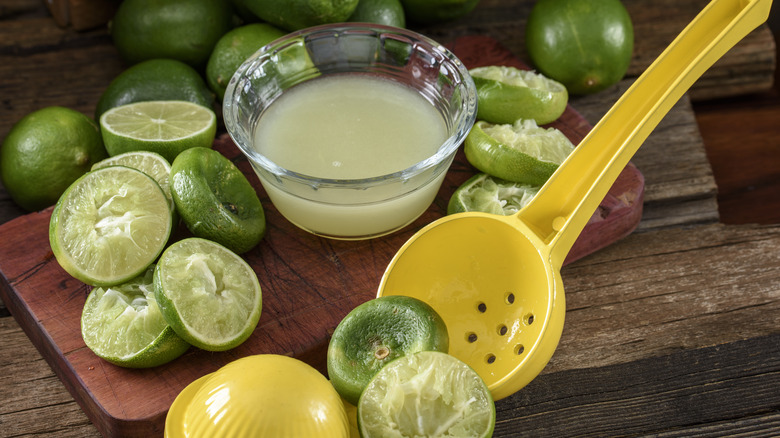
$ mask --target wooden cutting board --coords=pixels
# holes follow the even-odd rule
[[[266,209],[267,235],[260,245],[244,256],[257,272],[263,292],[263,311],[258,327],[248,341],[231,351],[216,353],[191,348],[184,356],[166,365],[146,370],[123,369],[97,358],[82,342],[79,323],[82,308],[90,287],[69,276],[55,261],[48,242],[48,227],[51,209],[25,215],[0,226],[0,296],[30,338],[98,429],[106,436],[162,435],[167,409],[180,391],[191,382],[231,361],[251,354],[272,353],[295,356],[324,372],[328,339],[336,325],[354,307],[374,297],[381,277],[388,263],[400,246],[420,228],[445,214],[449,197],[457,187],[475,172],[460,150],[432,206],[410,226],[392,235],[367,241],[348,242],[323,239],[299,230],[284,219],[271,204],[249,165],[228,137],[223,134],[215,142],[215,148],[233,160],[255,186]],[[628,164],[575,244],[566,262],[580,258],[616,241],[633,231],[641,219],[644,187],[643,176],[633,165]],[[469,68],[484,65],[525,66],[493,38],[470,35],[456,40],[449,46]],[[554,125],[577,144],[592,128],[577,111],[570,107]],[[186,236],[186,229],[180,227],[179,233]]]

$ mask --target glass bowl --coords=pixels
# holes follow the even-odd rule
[[[271,201],[281,214],[298,227],[321,236],[340,239],[366,239],[388,234],[410,224],[430,206],[459,146],[475,121],[477,104],[476,89],[467,69],[449,50],[425,36],[404,29],[361,23],[340,23],[304,29],[287,35],[262,48],[241,65],[229,83],[223,102],[223,112],[226,128],[235,143],[251,163]],[[354,127],[371,127],[363,118],[377,117],[382,128],[393,127],[390,131],[370,130],[358,149],[333,158],[347,129],[341,128],[329,137],[331,118],[341,114],[354,119]],[[375,91],[379,99],[392,100],[406,94],[413,96],[395,103],[396,109],[373,110],[383,106],[372,104],[362,109],[349,103]],[[341,82],[335,97],[321,98],[327,105],[313,110],[304,93],[322,92],[327,82]],[[283,102],[291,102],[295,94],[299,107],[287,107],[283,117],[306,117],[286,125],[279,122]],[[332,169],[351,159],[358,172],[352,175],[331,174]],[[312,136],[314,141],[279,140],[282,136],[300,134]],[[432,125],[416,114],[423,109],[437,119]],[[322,171],[307,168],[323,155]],[[413,140],[437,133],[418,146]],[[342,105],[340,109],[329,110],[329,104]],[[311,109],[311,114],[304,116],[300,108]],[[383,87],[399,91],[382,91]]]

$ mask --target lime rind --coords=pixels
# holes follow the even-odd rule
[[[475,68],[469,71],[476,85],[479,102],[477,118],[492,123],[512,124],[519,119],[532,119],[538,124],[548,124],[558,119],[566,109],[568,102],[568,93],[566,87],[560,83],[541,74],[530,70],[523,70],[508,66],[487,66]]]
[[[448,214],[452,214],[471,211],[478,211],[500,215],[511,215],[516,213],[527,205],[536,195],[541,187],[501,180],[484,173],[478,173],[462,184],[452,196],[448,205]]]
[[[155,295],[165,318],[177,334],[194,346],[208,351],[224,351],[240,345],[252,334],[259,320],[262,306],[261,288],[257,276],[249,265],[240,257],[220,244],[193,236],[175,243],[165,250],[158,262],[154,276]]]
[[[59,265],[72,276],[92,286],[111,286],[125,282],[141,274],[159,255],[165,247],[172,230],[172,216],[168,200],[156,181],[141,171],[123,166],[112,166],[87,173],[71,185],[62,196],[53,210],[49,229],[50,245]]]
[[[152,286],[153,265],[142,275],[120,285],[105,288],[99,287],[91,291],[84,305],[81,320],[82,336],[87,346],[99,357],[116,365],[132,368],[145,368],[158,366],[171,361],[180,356],[189,348],[189,344],[178,336],[166,322],[156,302]]]
[[[479,170],[490,175],[509,181],[533,185],[542,185],[574,149],[574,145],[561,131],[552,127],[546,128],[538,126],[533,120],[521,119],[512,124],[493,124],[480,120],[473,126],[466,139],[464,150],[468,161]]]
[[[337,326],[331,338],[327,353],[327,363],[328,375],[334,387],[345,400],[356,406],[363,390],[370,380],[384,365],[401,356],[427,350],[447,352],[449,348],[449,337],[446,325],[441,317],[430,305],[414,297],[396,295],[380,297],[366,302],[353,309]]]
[[[357,421],[362,438],[394,436],[462,437],[488,437],[492,435],[495,425],[495,406],[490,392],[481,377],[468,365],[451,355],[439,352],[424,351],[399,358],[382,368],[370,382],[361,396],[358,406]]]
[[[257,245],[265,235],[266,223],[264,210],[255,190],[247,178],[232,162],[217,151],[204,148],[192,148],[181,153],[171,166],[171,191],[176,208],[188,229],[196,236],[217,242],[238,254],[243,254]]]

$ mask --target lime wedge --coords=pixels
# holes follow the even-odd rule
[[[464,151],[469,162],[481,171],[504,180],[534,185],[543,185],[552,174],[571,152],[574,146],[562,132],[554,128],[541,128],[532,120],[519,120],[512,124],[492,124],[482,121],[475,123],[465,141]]]
[[[59,265],[72,276],[88,284],[96,286],[111,286],[125,282],[141,274],[160,255],[168,240],[173,226],[169,201],[157,182],[143,172],[123,166],[112,166],[90,172],[78,179],[63,193],[52,213],[49,230],[50,245]]]
[[[152,285],[154,264],[144,274],[123,284],[106,288],[99,287],[93,289],[88,296],[82,312],[81,323],[82,336],[87,346],[99,357],[120,366],[134,368],[145,368],[157,366],[168,362],[180,356],[189,348],[189,344],[179,337],[165,321],[156,302]]]
[[[484,173],[478,173],[465,182],[453,193],[448,205],[448,215],[462,212],[477,211],[501,215],[511,215],[517,212],[528,204],[538,192],[541,186],[534,186],[506,181],[493,177]]]
[[[488,66],[475,68],[469,71],[476,85],[478,97],[478,109],[477,118],[491,123],[510,124],[519,119],[531,119],[540,125],[552,122],[559,118],[566,108],[568,101],[568,93],[566,87],[556,81],[536,72],[505,66]]]
[[[363,390],[374,375],[384,366],[398,357],[420,351],[430,350],[448,352],[449,337],[445,323],[438,313],[428,304],[418,299],[407,296],[396,295],[380,297],[366,302],[353,309],[337,326],[330,340],[327,355],[327,363],[328,375],[334,387],[345,400],[356,406]]]
[[[145,151],[135,151],[121,154],[101,160],[93,165],[91,171],[110,166],[119,165],[136,169],[145,173],[154,179],[159,185],[170,201],[172,212],[175,208],[170,189],[170,181],[171,165],[164,157],[157,153]]]
[[[484,382],[472,368],[453,356],[442,352],[424,351],[399,358],[383,367],[370,382],[361,396],[358,406],[357,417],[361,437],[491,437],[495,424],[495,406],[490,392]]]
[[[194,147],[211,147],[215,138],[217,122],[215,113],[209,108],[187,101],[144,101],[119,106],[106,111],[100,118],[101,131],[106,149],[111,156],[132,151],[149,151],[158,153],[171,163],[181,151]]]
[[[165,318],[177,334],[194,346],[205,350],[222,351],[236,347],[249,337],[257,325],[261,312],[261,290],[257,276],[250,266],[240,257],[220,244],[201,238],[193,237],[176,242],[164,251],[157,264],[154,275],[155,296]]]

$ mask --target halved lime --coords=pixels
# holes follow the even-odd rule
[[[92,289],[86,300],[81,317],[81,326],[82,336],[87,346],[99,357],[120,366],[134,368],[147,368],[164,364],[180,356],[189,348],[189,344],[177,335],[165,321],[156,302],[153,289],[153,278],[154,264],[141,275],[123,284],[106,288],[99,287]]]
[[[123,166],[112,166],[90,172],[78,179],[63,193],[52,213],[49,230],[50,245],[59,264],[72,276],[88,284],[99,286],[111,286],[125,282],[141,274],[160,254],[168,241],[172,227],[172,218],[168,199],[156,181],[141,171]]]
[[[442,352],[424,351],[402,357],[388,364],[378,372],[365,389],[359,401],[357,417],[360,433],[363,438],[381,437],[491,437],[495,424],[495,406],[490,392],[481,377],[469,366],[453,356]]]
[[[469,162],[478,169],[493,176],[509,181],[542,186],[575,147],[562,132],[555,128],[541,128],[532,120],[519,120],[512,124],[493,124],[483,121],[476,122],[465,140],[464,151]]]
[[[327,356],[328,374],[332,384],[343,398],[356,406],[363,390],[374,375],[385,365],[396,358],[419,351],[430,350],[448,352],[449,338],[446,326],[443,320],[433,308],[421,300],[411,297],[398,295],[380,297],[366,302],[353,309],[337,326],[330,341]]]
[[[101,132],[106,149],[111,156],[130,151],[149,151],[158,153],[171,163],[181,151],[194,147],[211,147],[215,138],[217,125],[216,114],[210,109],[190,101],[153,101],[137,102],[115,107],[103,113],[100,119]]]
[[[165,319],[178,335],[194,346],[205,350],[222,351],[236,347],[247,339],[256,327],[260,317],[262,304],[261,289],[257,276],[250,266],[240,257],[220,244],[201,238],[193,237],[176,242],[164,251],[157,264],[154,275],[155,296]]]
[[[192,148],[181,153],[172,164],[171,177],[171,191],[177,210],[188,228],[194,235],[220,243],[236,253],[241,254],[256,246],[265,234],[265,218],[263,208],[256,192],[242,172],[229,160],[217,151],[204,148]]]
[[[542,74],[509,66],[487,66],[471,69],[469,72],[476,85],[478,97],[478,109],[477,118],[491,123],[504,124],[510,124],[519,119],[534,119],[539,125],[550,123],[559,118],[566,108],[568,101],[568,93],[566,88],[558,82],[547,77]]]
[[[157,153],[145,151],[128,152],[104,159],[92,165],[91,171],[109,166],[120,165],[133,168],[144,172],[155,180],[169,199],[172,212],[176,209],[171,195],[169,182],[171,169],[170,163],[161,155]]]
[[[447,214],[453,214],[462,212],[477,211],[501,215],[511,215],[517,212],[528,204],[538,192],[541,187],[507,181],[496,178],[484,173],[478,173],[462,184],[453,194],[449,201]]]

